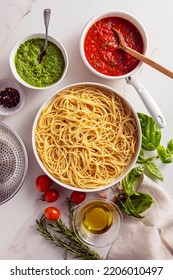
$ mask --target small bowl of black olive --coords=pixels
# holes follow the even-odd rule
[[[23,92],[19,84],[12,80],[4,79],[5,80],[0,80],[0,116],[8,116],[17,112],[23,107],[25,101],[25,97]]]

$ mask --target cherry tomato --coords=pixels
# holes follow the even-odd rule
[[[72,199],[74,204],[79,204],[84,201],[86,197],[86,193],[84,192],[77,191],[73,191],[71,194],[70,198]]]
[[[36,181],[36,185],[37,189],[41,192],[43,192],[47,191],[50,187],[52,183],[52,180],[46,175],[41,175],[37,177]]]
[[[54,221],[56,221],[60,216],[60,210],[58,208],[54,207],[51,206],[51,207],[46,208],[44,212],[45,217],[49,220]]]
[[[47,190],[41,197],[41,200],[48,202],[54,202],[58,199],[59,195],[58,191],[57,191],[54,189],[49,189],[51,190]]]

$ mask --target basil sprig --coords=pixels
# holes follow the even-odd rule
[[[163,145],[162,147],[161,145],[157,148],[157,152],[160,159],[163,163],[170,163],[172,162],[173,148],[173,139],[171,139],[168,143],[166,150]]]
[[[142,192],[138,192],[134,190],[134,186],[135,186],[138,180],[146,170],[155,177],[162,181],[163,181],[163,176],[161,172],[157,166],[154,161],[158,159],[165,164],[171,163],[173,159],[173,138],[169,141],[166,148],[161,144],[161,136],[162,138],[161,130],[156,123],[153,118],[147,115],[138,112],[138,116],[140,121],[142,133],[142,143],[140,153],[137,161],[140,165],[132,169],[125,177],[121,182],[123,190],[123,192],[118,195],[116,199],[116,202],[122,211],[128,215],[137,218],[143,218],[142,213],[147,210],[151,206],[154,201],[150,195]],[[151,156],[148,157],[149,152],[152,152]],[[152,153],[155,152],[155,155]]]
[[[122,181],[122,186],[126,195],[131,195],[133,192],[133,187],[137,182],[139,178],[140,178],[144,171],[144,166],[139,166],[137,167],[132,169],[125,177]]]
[[[141,113],[138,113],[138,117],[140,121],[142,132],[142,149],[147,150],[145,151],[150,151],[154,150],[159,146],[161,138],[161,131],[160,129],[152,117],[149,116]]]
[[[144,164],[146,168],[147,171],[155,177],[160,180],[163,181],[163,176],[161,172],[153,160],[160,159],[161,162],[165,164],[171,163],[173,159],[173,139],[171,139],[168,143],[166,148],[162,145],[161,144],[161,130],[156,123],[152,117],[141,113],[138,113],[138,117],[140,121],[142,133],[142,141],[141,150],[138,158],[137,163]],[[146,157],[145,155],[145,151],[155,151],[157,154],[151,157]]]
[[[142,192],[138,192],[133,189],[137,182],[144,172],[144,166],[142,165],[134,168],[128,173],[122,181],[121,183],[123,188],[124,193],[119,194],[117,198],[117,203],[121,210],[128,215],[137,218],[144,218],[141,214],[149,208],[153,202],[153,201],[152,197],[148,194]]]

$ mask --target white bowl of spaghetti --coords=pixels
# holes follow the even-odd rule
[[[129,102],[116,91],[109,87],[99,83],[81,83],[73,84],[63,88],[51,96],[40,108],[34,120],[32,132],[32,140],[33,150],[37,161],[44,172],[56,183],[68,189],[89,192],[99,191],[109,188],[119,182],[128,173],[135,163],[139,154],[141,143],[141,130],[139,121],[137,115]]]

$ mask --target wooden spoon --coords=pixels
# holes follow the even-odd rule
[[[153,68],[170,77],[171,78],[173,78],[173,72],[167,69],[159,64],[155,62],[138,52],[134,50],[127,46],[126,45],[126,44],[123,37],[120,32],[116,29],[112,27],[112,29],[116,34],[118,38],[118,48],[120,48],[127,52],[141,61],[145,62],[147,64]]]

